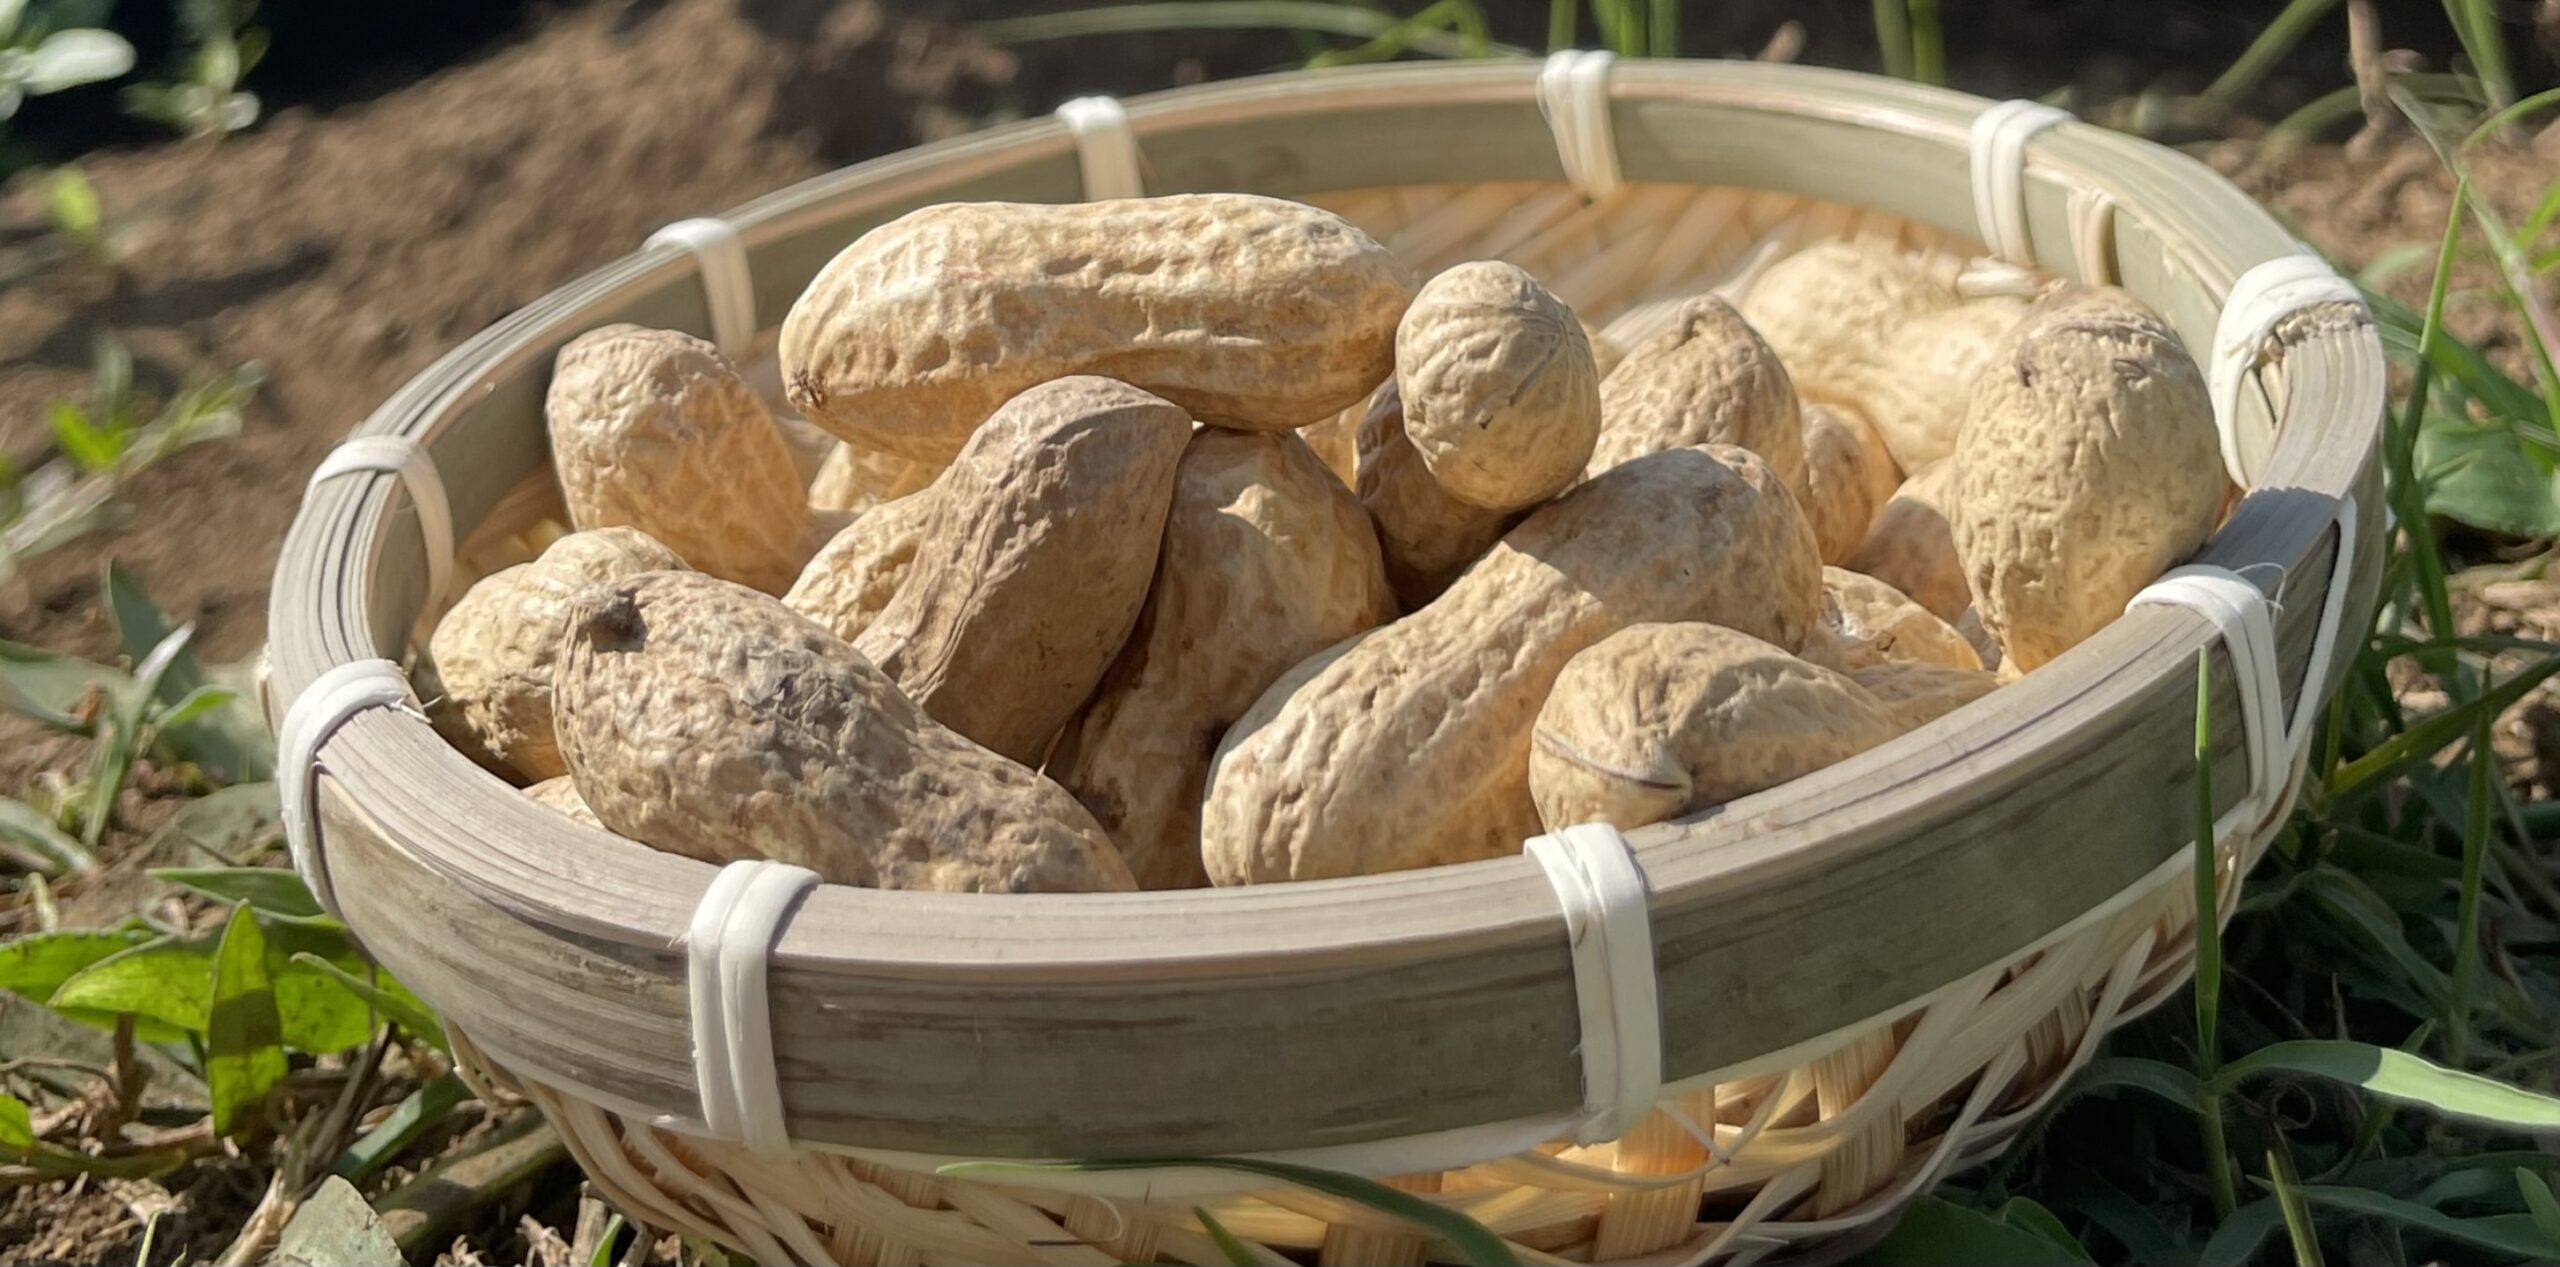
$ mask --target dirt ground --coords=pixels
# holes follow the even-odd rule
[[[671,0],[655,4],[569,8],[484,56],[373,101],[331,110],[290,109],[217,146],[177,143],[92,157],[83,164],[125,242],[117,267],[76,264],[0,291],[0,453],[24,467],[46,451],[45,401],[85,391],[93,332],[110,327],[134,347],[141,381],[155,393],[252,359],[269,373],[239,439],[192,448],[142,475],[128,492],[142,513],[132,532],[58,552],[31,568],[33,607],[0,620],[0,637],[107,658],[114,640],[97,610],[99,562],[109,553],[139,573],[173,614],[199,623],[199,648],[217,662],[252,654],[262,634],[268,573],[309,471],[341,436],[402,382],[461,340],[562,282],[626,252],[666,221],[717,211],[828,168],[978,125],[1027,100],[1052,101],[1082,90],[1145,88],[1245,67],[1269,49],[1240,54],[1234,67],[1179,51],[1133,56],[1105,75],[1064,58],[1033,66],[886,2]],[[2213,148],[2209,159],[2350,265],[2361,266],[2441,233],[2452,184],[2424,146],[2405,137],[2358,158],[2331,144],[2270,158],[2243,141]],[[245,1167],[205,1164],[153,1185],[60,1185],[19,1191],[0,1207],[0,1244],[20,1260],[129,1261],[152,1209],[177,1210],[159,1244],[213,1255],[257,1196]],[[0,718],[0,795],[68,764],[80,746]],[[2495,593],[2479,619],[2500,630],[2560,639],[2560,589],[2535,581]],[[2560,162],[2550,149],[2485,158],[2482,189],[2513,216],[2530,207]],[[2455,328],[2520,364],[2514,328],[2484,304],[2459,311]],[[2508,740],[2520,762],[2560,731],[2560,715],[2540,705],[2511,717]],[[42,225],[40,198],[26,187],[0,198],[0,236]],[[131,803],[136,824],[148,825],[157,789],[146,779]],[[2423,269],[2405,272],[2393,288],[2420,301]]]

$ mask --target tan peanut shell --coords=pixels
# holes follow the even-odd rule
[[[1011,399],[979,430],[931,490],[931,518],[896,594],[853,643],[936,721],[1008,758],[1034,765],[1102,677],[1130,633],[1153,575],[1177,464],[1193,428],[1181,409],[1143,390],[1109,379],[1080,375],[1040,384]]]
[[[1801,405],[1806,469],[1806,509],[1826,564],[1843,562],[1863,543],[1879,512],[1900,484],[1901,473],[1874,427],[1857,407],[1808,400]]]
[[[573,779],[564,774],[540,782],[524,789],[524,793],[528,798],[555,810],[576,822],[602,829],[602,823],[578,792]]]
[[[1349,222],[1318,208],[1265,196],[1220,193],[1054,205],[960,202],[931,205],[871,230],[828,262],[794,305],[780,330],[787,399],[813,421],[854,442],[909,458],[947,462],[996,407],[1034,384],[1069,375],[1100,374],[1155,392],[1207,423],[1239,429],[1293,430],[1355,405],[1392,372],[1394,329],[1414,291],[1407,267]]]
[[[1600,425],[1599,382],[1587,336],[1573,312],[1524,270],[1500,261],[1476,261],[1446,269],[1422,286],[1398,327],[1395,352],[1397,389],[1404,406],[1405,433],[1437,483],[1459,501],[1497,511],[1517,510],[1545,501],[1577,480],[1592,453]]]
[[[848,642],[858,638],[897,595],[932,524],[937,498],[927,489],[872,508],[835,534],[811,559],[784,598],[787,605],[817,621]]]
[[[2005,347],[2007,335],[2025,315],[2028,303],[2012,296],[1980,299],[1911,316],[1868,347],[1867,358],[1844,366],[1840,375],[1824,385],[1862,405],[1898,466],[1916,471],[1952,456],[1975,377]]]
[[[940,470],[936,465],[913,461],[838,441],[832,443],[810,486],[808,499],[813,510],[860,511],[896,500],[927,487]]]
[[[557,539],[534,560],[488,575],[470,587],[437,624],[427,646],[443,698],[431,711],[440,733],[473,759],[493,771],[539,781],[565,773],[555,739],[551,699],[555,660],[571,597],[587,585],[686,565],[674,552],[634,528],[615,527],[575,533]]]
[[[1125,649],[1047,763],[1049,774],[1085,803],[1119,847],[1142,888],[1203,887],[1209,882],[1200,859],[1199,810],[1211,757],[1229,726],[1290,666],[1396,615],[1369,519],[1353,496],[1295,435],[1204,430],[1192,438],[1179,466],[1154,586]]]
[[[715,863],[759,856],[808,867],[828,882],[881,888],[1004,893],[1132,889],[1126,867],[1090,815],[1062,788],[934,723],[851,646],[768,596],[700,574],[659,572],[589,587],[573,603],[555,691],[562,746],[578,790],[604,828],[654,847]]]
[[[1821,618],[1802,651],[1803,659],[1843,673],[1881,663],[1924,663],[1978,670],[1983,666],[1972,646],[1959,631],[1886,583],[1869,576],[1835,567],[1824,567]]]
[[[1941,463],[1909,477],[1879,511],[1866,539],[1844,564],[1847,568],[1876,578],[1898,589],[1940,619],[1953,621],[1973,603],[1962,562],[1956,553],[1948,510],[1954,493],[1953,464]]]
[[[1806,499],[1804,438],[1798,398],[1789,373],[1769,346],[1733,306],[1715,295],[1700,295],[1681,304],[1669,327],[1635,347],[1601,384],[1601,432],[1586,471],[1595,475],[1637,456],[1704,443],[1735,445],[1763,456],[1800,501]]]
[[[1902,729],[1869,692],[1838,672],[1806,662],[1763,640],[1711,623],[1652,623],[1629,626],[1570,659],[1537,714],[1529,760],[1530,787],[1541,819],[1549,831],[1584,822],[1605,822],[1624,829],[1667,820],[1749,795],[1837,763],[1895,737]]]
[[[2133,595],[2199,546],[2213,529],[2226,487],[2204,376],[2172,331],[2128,295],[2111,289],[2088,294],[2065,293],[2040,301],[1977,380],[1954,461],[1956,494],[1950,525],[1981,618],[2017,671],[2032,671],[2114,620]]]
[[[697,569],[777,594],[789,586],[809,548],[808,510],[798,469],[766,404],[709,343],[679,332],[612,324],[571,340],[558,355],[545,403],[552,453],[572,523],[579,529],[634,526],[660,541]]]
[[[1820,568],[1802,512],[1765,461],[1738,448],[1701,445],[1643,457],[1601,475],[1535,512],[1429,606],[1300,665],[1272,686],[1230,730],[1214,762],[1202,819],[1202,858],[1213,881],[1222,885],[1377,873],[1515,853],[1540,822],[1527,785],[1531,723],[1560,670],[1575,654],[1630,623],[1709,619],[1794,647],[1812,627]]]
[[[1460,573],[1491,549],[1520,517],[1515,513],[1491,510],[1457,499],[1438,483],[1405,433],[1402,401],[1394,381],[1379,387],[1358,430],[1357,494],[1373,520],[1390,584],[1404,609],[1417,609],[1440,595]]]
[[[2002,680],[1991,671],[1940,664],[1901,662],[1876,664],[1850,671],[1849,676],[1865,689],[1893,718],[1899,733],[1914,730],[1990,693]]]
[[[1932,269],[1917,257],[1874,242],[1843,240],[1816,244],[1773,263],[1753,281],[1738,303],[1741,314],[1776,353],[1802,389],[1827,388],[1842,366],[1868,360],[1874,345],[1894,327],[1916,314],[1952,306],[1960,300],[1952,278]]]

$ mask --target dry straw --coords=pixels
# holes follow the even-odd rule
[[[1227,1170],[937,1175],[951,1160],[1280,1154],[1372,1173],[1481,1221],[1530,1261],[1717,1262],[1840,1252],[1950,1167],[1997,1152],[2114,1024],[2164,998],[2188,972],[2194,661],[2212,647],[2216,718],[2235,717],[2240,696],[2213,624],[2179,607],[2146,606],[2013,687],[1862,757],[1700,818],[1631,835],[1649,882],[1666,1098],[1614,1143],[1563,1145],[1583,1109],[1573,968],[1551,889],[1527,857],[1370,879],[1229,891],[1019,898],[997,899],[818,888],[789,919],[768,979],[779,1090],[794,1152],[772,1159],[704,1136],[688,1030],[683,930],[716,869],[584,829],[506,789],[401,709],[359,711],[318,751],[322,842],[339,904],[371,950],[445,1014],[467,1058],[540,1103],[595,1180],[639,1221],[726,1242],[762,1262],[1225,1262],[1195,1208],[1258,1247],[1342,1263],[1416,1262],[1453,1252],[1365,1205]],[[1531,63],[1401,66],[1283,75],[1128,102],[1139,174],[1151,192],[1237,188],[1306,199],[1340,211],[1425,270],[1487,256],[1521,263],[1594,323],[1625,338],[1668,298],[1718,286],[1807,242],[1857,236],[1931,253],[1953,272],[1981,253],[1968,137],[1984,101],[1869,77],[1779,66],[1643,62],[1612,66],[1570,115],[1583,185],[1569,183]],[[428,585],[429,543],[397,476],[356,471],[317,485],[287,543],[274,588],[271,690],[287,702],[335,664],[410,653],[413,635],[470,579],[539,545],[546,500],[540,398],[553,351],[579,332],[613,320],[711,332],[698,258],[679,243],[641,252],[562,289],[471,340],[400,391],[359,429],[424,445],[465,528],[453,584]],[[2244,426],[2283,424],[2255,486],[2200,558],[2272,585],[2281,698],[2333,687],[2302,680],[2332,574],[2339,499],[2361,504],[2343,629],[2364,628],[2379,563],[2380,350],[2368,326],[2338,306],[2277,324],[2241,407]],[[2068,122],[2022,139],[2005,227],[2047,271],[2127,284],[2204,350],[2235,279],[2296,245],[2237,190],[2171,151]],[[1081,198],[1087,134],[1041,120],[893,156],[786,190],[728,216],[747,257],[755,328],[770,332],[820,264],[865,228],[934,200]],[[2227,901],[2280,816],[2230,725],[2218,725],[2221,806],[2273,804],[2220,843]],[[1994,287],[2018,280],[1997,263],[1966,275]]]

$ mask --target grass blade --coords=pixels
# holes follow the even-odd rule
[[[376,1127],[348,1146],[332,1164],[332,1173],[359,1185],[390,1163],[419,1138],[442,1122],[455,1108],[473,1098],[467,1086],[455,1074],[447,1073],[412,1092]]]
[[[85,842],[61,830],[50,818],[22,802],[0,796],[0,843],[13,844],[26,854],[27,869],[56,878],[68,873],[94,873],[99,865],[94,854]]]
[[[1911,37],[1912,77],[1921,83],[1939,85],[1946,84],[1944,42],[1938,0],[1905,0]]]
[[[285,918],[308,919],[325,915],[299,876],[290,870],[265,867],[211,867],[207,868],[157,868],[147,872],[152,878],[184,888],[224,903],[245,904],[257,910]]]
[[[2278,1072],[2302,1074],[2353,1085],[2384,1098],[2425,1107],[2448,1116],[2519,1131],[2560,1131],[2560,1098],[2437,1064],[2408,1052],[2349,1040],[2312,1039],[2275,1043],[2233,1061],[2208,1081],[2208,1090],[2226,1092],[2250,1078]]]
[[[2222,965],[2218,886],[2219,854],[2215,835],[2210,714],[2210,655],[2198,652],[2194,759],[2196,790],[2196,836],[2194,848],[2195,944],[2194,1000],[2198,1071],[2206,1091],[2197,1107],[2216,1212],[2227,1219],[2236,1207],[2236,1190],[2230,1164],[2220,1095],[2214,1079],[2219,1065],[2219,1023]]]
[[[1205,1209],[1195,1206],[1192,1212],[1231,1267],[1262,1267],[1263,1260],[1248,1246],[1226,1228]]]
[[[2329,791],[2333,800],[2404,764],[2426,760],[2471,730],[2482,713],[2495,717],[2555,672],[2560,672],[2560,659],[2547,659],[2530,666],[2467,701],[2420,720],[2360,756],[2341,765]]]
[[[2529,1261],[2560,1260],[2560,1242],[2543,1235],[2528,1215],[2514,1214],[2465,1219],[2445,1214],[2427,1206],[2361,1188],[2308,1186],[2300,1192],[2314,1203],[2397,1223]]]
[[[2518,1166],[2513,1173],[2529,1216],[2537,1229],[2556,1244],[2560,1244],[2560,1200],[2546,1181],[2532,1170]]]
[[[2337,4],[2339,0],[2292,0],[2271,20],[2239,58],[2203,91],[2204,98],[2230,108],[2248,96],[2300,41]]]
[[[2294,1252],[2294,1260],[2298,1267],[2326,1267],[2308,1202],[2302,1196],[2298,1177],[2288,1151],[2279,1137],[2267,1154],[2272,1185]]]
[[[1914,54],[1909,12],[1905,0],[1873,0],[1873,21],[1884,72],[1897,78],[1910,79],[1914,77]]]
[[[2483,708],[2477,713],[2469,755],[2468,796],[2465,809],[2454,965],[2450,981],[2445,1040],[2449,1062],[2458,1068],[2468,1062],[2472,1019],[2471,1008],[2480,959],[2480,900],[2492,821],[2494,794],[2490,776],[2502,766],[2491,745],[2492,712]]]

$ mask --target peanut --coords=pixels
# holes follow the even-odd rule
[[[788,586],[805,558],[809,515],[797,467],[767,406],[709,343],[678,332],[613,324],[573,339],[559,352],[545,404],[553,455],[572,522],[579,529],[634,526],[666,545],[692,567],[776,594]]]
[[[1629,623],[1709,619],[1794,647],[1811,630],[1820,588],[1818,559],[1801,510],[1764,459],[1728,446],[1697,446],[1641,457],[1595,478],[1535,512],[1429,606],[1299,665],[1268,690],[1228,733],[1213,763],[1202,819],[1202,858],[1214,883],[1231,884],[1374,873],[1515,853],[1540,822],[1527,785],[1531,721],[1566,660]]]
[[[1953,306],[1960,301],[1951,277],[1942,277],[1918,258],[1883,246],[1855,240],[1819,243],[1773,263],[1753,281],[1739,302],[1740,313],[1784,362],[1798,384],[1814,389],[1838,379],[1840,367],[1864,360],[1878,340],[1911,316]]]
[[[1865,541],[1851,555],[1844,566],[1892,585],[1939,618],[1954,621],[1972,604],[1961,559],[1957,556],[1947,510],[1954,490],[1952,463],[1942,463],[1908,477],[1876,516]]]
[[[554,691],[562,748],[578,791],[606,829],[652,846],[714,863],[757,855],[808,867],[829,882],[881,888],[1004,893],[1132,889],[1126,867],[1092,818],[1062,788],[932,722],[851,646],[771,598],[698,573],[655,572],[587,588],[573,602]]]
[[[1356,488],[1375,525],[1390,584],[1405,609],[1418,608],[1436,598],[1459,574],[1485,554],[1520,517],[1516,514],[1486,509],[1457,499],[1436,481],[1406,434],[1402,401],[1394,381],[1380,386],[1360,424]]]
[[[504,569],[477,581],[438,622],[427,646],[442,698],[430,712],[446,739],[491,771],[537,781],[565,773],[555,738],[551,699],[556,655],[571,597],[586,585],[686,565],[674,552],[634,528],[612,527],[561,536],[532,561]]]
[[[1806,469],[1806,508],[1826,563],[1842,562],[1854,553],[1901,481],[1901,473],[1865,413],[1853,406],[1806,401],[1801,407]]]
[[[894,599],[910,570],[932,520],[936,500],[930,488],[875,507],[856,518],[817,551],[784,598],[787,605],[817,621],[848,642],[858,638]]]
[[[1912,662],[1889,662],[1870,665],[1851,671],[1849,676],[1867,691],[1890,714],[1900,732],[1911,731],[1990,693],[2001,681],[1993,672],[1950,665]]]
[[[834,441],[810,486],[808,500],[815,510],[859,511],[898,500],[929,485],[941,468]]]
[[[1079,373],[1109,376],[1162,395],[1205,423],[1248,430],[1287,430],[1313,423],[1359,402],[1392,372],[1394,329],[1414,291],[1406,266],[1350,223],[1312,206],[1248,194],[1197,194],[1065,205],[945,202],[907,214],[864,235],[827,264],[788,313],[779,342],[788,398],[806,417],[849,440],[912,459],[948,462],[997,406],[1038,383]]]
[[[978,431],[933,488],[930,520],[898,592],[853,643],[935,720],[1004,756],[1033,765],[1101,679],[1134,625],[1154,569],[1178,460],[1191,434],[1190,418],[1164,399],[1114,380],[1080,375],[1041,384],[1011,399]]]
[[[1549,830],[1597,820],[1625,829],[1679,817],[1776,786],[1875,747],[1901,732],[1885,708],[1848,676],[1807,663],[1758,638],[1709,623],[1654,623],[1629,626],[1570,659],[1537,715],[1529,761],[1530,786],[1541,820]]]
[[[604,826],[578,792],[573,779],[564,774],[542,781],[524,789],[524,794],[530,799],[556,810],[576,822],[600,829]]]
[[[1373,530],[1357,501],[1296,435],[1208,430],[1193,437],[1180,462],[1154,585],[1127,645],[1091,701],[1060,740],[1047,769],[1096,815],[1144,888],[1202,887],[1209,882],[1200,859],[1199,809],[1211,757],[1228,727],[1290,666],[1396,615]]]
[[[1681,304],[1668,328],[1639,344],[1601,384],[1601,432],[1586,472],[1595,475],[1640,455],[1704,443],[1736,445],[1762,456],[1800,500],[1807,500],[1803,427],[1796,392],[1788,372],[1773,351],[1732,306],[1714,295],[1700,295]]]
[[[1396,379],[1404,410],[1405,434],[1436,481],[1455,499],[1487,509],[1507,512],[1543,502],[1573,483],[1590,457],[1599,430],[1600,400],[1590,344],[1577,317],[1524,270],[1499,261],[1479,261],[1448,268],[1423,286],[1397,327]]]
[[[2227,487],[2203,374],[2168,327],[2124,291],[2108,290],[2061,293],[2040,300],[1977,379],[1954,459],[1956,493],[1950,528],[1982,620],[2018,672],[2032,671],[2113,621],[2134,594],[2200,545],[2213,529]]]
[[[1867,358],[1844,365],[1838,377],[1823,384],[1825,390],[1839,393],[1863,406],[1897,465],[1915,471],[1952,456],[1976,374],[1997,355],[2028,307],[2024,300],[2004,297],[1982,299],[1912,316],[1872,343]]]
[[[1825,567],[1821,619],[1803,650],[1805,660],[1843,673],[1881,663],[1930,663],[1975,670],[1982,668],[1978,655],[1961,633],[1885,582],[1843,568]]]

